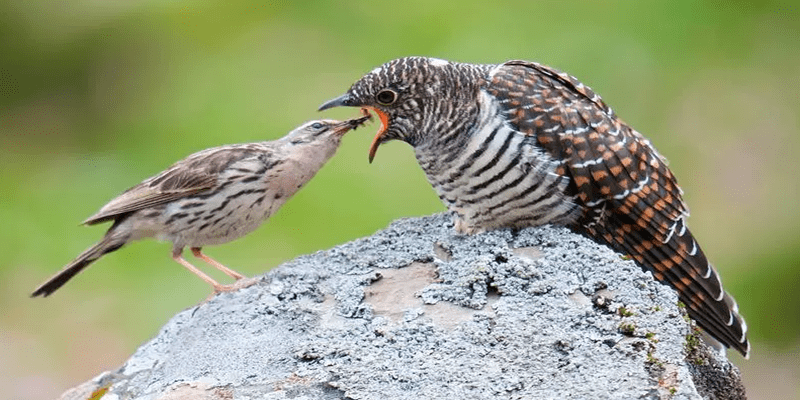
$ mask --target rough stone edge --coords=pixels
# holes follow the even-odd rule
[[[700,332],[695,328],[695,332],[686,338],[686,360],[691,372],[691,379],[703,397],[713,399],[746,399],[745,392],[738,369],[704,343],[697,341]],[[107,371],[76,387],[65,392],[60,398],[69,400],[78,399],[98,399],[102,397],[106,399],[117,398],[117,396],[109,397],[103,397],[104,392],[120,377],[117,373],[121,368],[114,371]],[[232,392],[219,387],[210,387],[200,382],[182,382],[172,387],[171,396],[168,392],[163,399],[184,398],[193,398],[226,399],[233,398]],[[658,360],[649,361],[653,377],[659,381],[664,390],[659,390],[659,398],[671,398],[673,393],[669,393],[669,382],[674,371],[671,365],[659,365]],[[269,282],[272,276],[291,261],[275,268],[259,278],[263,282]],[[728,388],[731,381],[739,383],[736,391],[723,393],[723,388]],[[284,389],[290,389],[297,384],[303,386],[302,382],[286,382]],[[279,393],[269,393],[266,398],[285,398]],[[336,391],[335,387],[317,388]]]

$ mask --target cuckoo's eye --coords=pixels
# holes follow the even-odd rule
[[[375,96],[377,102],[382,105],[389,105],[395,102],[397,98],[397,93],[392,90],[388,89],[384,89],[377,93],[376,98]]]
[[[319,130],[323,128],[325,126],[322,123],[318,122],[311,124],[311,128],[315,130]]]

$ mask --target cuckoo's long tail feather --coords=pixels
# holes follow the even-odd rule
[[[734,299],[723,290],[720,278],[714,267],[710,264],[689,230],[684,226],[682,218],[675,221],[674,232],[662,240],[654,237],[647,229],[624,221],[625,217],[619,216],[608,220],[609,232],[616,232],[618,228],[627,231],[623,238],[615,234],[610,244],[615,249],[631,255],[639,265],[653,273],[656,279],[673,287],[679,293],[679,298],[686,306],[689,317],[695,320],[702,329],[726,346],[737,350],[745,357],[749,356],[750,346],[747,336],[747,326],[738,312],[738,307]]]

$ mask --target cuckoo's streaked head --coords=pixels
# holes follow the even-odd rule
[[[370,162],[373,158],[380,144],[397,139],[415,146],[423,143],[429,134],[441,133],[445,127],[458,122],[463,116],[455,112],[474,109],[477,107],[463,107],[465,102],[475,104],[477,93],[476,85],[482,78],[479,66],[455,63],[435,58],[417,57],[406,57],[390,61],[373,70],[354,83],[346,93],[321,105],[319,111],[338,106],[365,107],[376,113],[382,124],[370,147]]]

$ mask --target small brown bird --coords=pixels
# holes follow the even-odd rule
[[[366,122],[371,117],[366,116],[345,121],[325,120],[307,122],[280,139],[273,141],[223,146],[207,149],[191,155],[162,172],[129,189],[111,201],[83,223],[89,225],[110,221],[114,221],[102,240],[82,253],[74,260],[33,292],[32,297],[50,295],[87,266],[105,254],[115,251],[131,241],[151,237],[173,243],[172,258],[211,285],[215,292],[230,290],[235,287],[222,285],[196,268],[182,257],[184,247],[190,247],[194,255],[237,280],[245,277],[202,253],[202,247],[230,242],[255,230],[318,172],[321,167],[334,155],[344,134]]]
[[[550,223],[564,225],[634,258],[639,265],[651,271],[656,279],[674,287],[691,317],[714,338],[748,356],[750,348],[746,325],[733,298],[724,291],[719,277],[684,222],[689,212],[676,181],[665,160],[645,137],[616,116],[598,95],[574,77],[536,62],[522,61],[477,65],[420,57],[409,57],[390,61],[362,77],[345,94],[322,105],[319,110],[337,106],[369,107],[377,113],[383,125],[373,141],[369,155],[371,161],[379,145],[390,140],[403,140],[413,147],[418,161],[442,201],[454,215],[457,232],[473,233],[500,228],[520,228]]]

